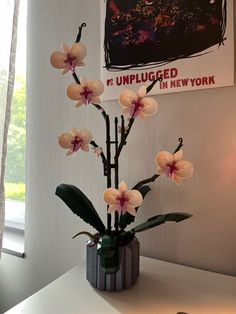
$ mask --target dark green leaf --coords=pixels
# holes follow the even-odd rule
[[[132,215],[127,212],[126,213],[120,216],[119,225],[122,229],[125,229],[127,225],[128,225],[133,222],[134,222],[135,218],[136,217]],[[146,185],[139,187],[138,190],[142,195],[143,199],[150,190],[151,192],[151,190],[150,186]],[[139,207],[136,207],[136,212],[137,212]]]
[[[159,225],[163,224],[167,221],[172,221],[179,222],[181,221],[189,218],[193,216],[191,214],[183,213],[179,212],[181,213],[172,213],[163,215],[159,215],[149,218],[145,223],[141,224],[130,230],[130,232],[135,233],[144,231],[155,227]]]
[[[90,200],[83,193],[83,192],[76,187],[72,185],[64,184],[62,184],[57,187],[55,194],[63,200],[67,206],[71,209],[73,213],[77,215],[86,222],[93,226],[94,228],[102,234],[105,232],[105,227],[96,210]]]

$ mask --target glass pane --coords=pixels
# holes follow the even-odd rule
[[[11,118],[11,122],[9,127],[7,149],[6,167],[5,176],[6,213],[6,224],[7,226],[23,228],[24,224],[25,198],[25,164],[26,126],[26,1],[22,0],[20,7],[20,13],[18,23],[18,32],[15,81],[14,92],[12,103]]]

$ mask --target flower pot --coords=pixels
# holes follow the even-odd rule
[[[97,248],[97,244],[92,241],[88,241],[87,246],[86,277],[92,286],[100,290],[109,291],[119,291],[130,288],[137,280],[139,276],[139,247],[140,247],[138,239],[134,238],[131,242],[125,245],[118,247],[119,263],[119,267],[118,271],[111,273],[106,273],[101,265],[101,257],[98,253]]]

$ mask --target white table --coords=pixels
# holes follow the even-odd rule
[[[103,292],[92,288],[85,278],[85,266],[82,264],[74,268],[38,292],[8,311],[7,314],[103,314],[115,314],[119,313],[130,314],[175,314],[179,312],[184,312],[190,314],[236,314],[236,278],[209,272],[143,257],[141,257],[141,274],[139,280],[131,289],[120,292]]]

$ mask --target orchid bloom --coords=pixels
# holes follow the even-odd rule
[[[85,129],[81,129],[79,132],[74,126],[71,130],[71,133],[64,133],[58,138],[59,144],[62,148],[67,149],[69,149],[67,153],[67,156],[72,154],[76,152],[80,149],[87,152],[89,151],[89,145],[88,145],[91,141],[92,140],[92,136],[89,130]]]
[[[76,43],[69,47],[65,43],[61,43],[61,51],[57,51],[53,52],[50,58],[51,65],[56,68],[58,69],[62,69],[62,74],[65,74],[70,71],[74,73],[76,67],[84,66],[84,62],[81,61],[85,58],[87,52],[85,46],[81,43]]]
[[[149,116],[154,115],[157,111],[158,106],[157,102],[154,98],[148,97],[146,97],[147,91],[146,87],[144,86],[143,86],[139,88],[137,92],[135,92],[131,90],[122,90],[118,98],[118,99],[120,103],[123,108],[122,113],[124,114],[128,114],[131,116],[130,117],[134,118],[138,116],[142,119],[143,119],[147,116]]]
[[[136,190],[131,190],[127,191],[127,186],[126,184],[123,180],[120,184],[118,189],[113,188],[109,188],[105,190],[103,195],[103,199],[108,206],[109,204],[108,213],[112,213],[116,211],[121,214],[123,214],[126,212],[130,213],[131,215],[135,216],[136,212],[135,208],[141,205],[141,204],[143,200],[142,196],[140,192]]]
[[[164,174],[168,177],[172,178],[173,181],[178,185],[180,184],[182,179],[185,178],[189,178],[192,176],[193,172],[193,167],[192,163],[188,161],[182,160],[183,154],[183,150],[179,150],[179,151],[173,154],[170,153],[166,151],[162,151],[157,154],[155,158],[155,160],[157,167],[157,173],[160,174]]]
[[[103,151],[101,147],[94,147],[93,150],[94,152],[97,156],[98,158],[103,152]]]
[[[74,106],[79,107],[84,104],[86,105],[91,103],[100,104],[101,102],[100,98],[99,97],[104,91],[104,86],[101,80],[93,80],[89,81],[85,78],[83,77],[79,79],[81,84],[73,83],[68,86],[67,90],[67,94],[70,99],[77,101],[76,105]]]

